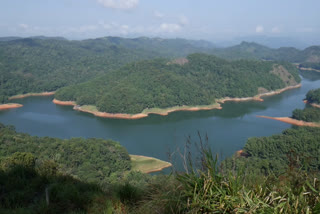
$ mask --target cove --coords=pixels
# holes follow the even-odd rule
[[[220,154],[224,157],[230,156],[238,150],[242,148],[249,137],[262,136],[268,136],[279,133],[285,129],[290,128],[291,125],[276,121],[256,117],[256,115],[264,115],[274,117],[280,117],[291,116],[292,111],[296,108],[303,108],[306,104],[302,102],[307,92],[311,89],[320,88],[320,73],[309,71],[301,71],[302,81],[302,87],[283,92],[283,93],[269,97],[264,97],[264,102],[249,101],[243,102],[227,102],[222,105],[223,109],[193,112],[172,112],[168,116],[152,115],[148,117],[136,120],[128,120],[101,118],[82,112],[74,111],[71,106],[58,106],[52,103],[53,96],[45,97],[29,97],[22,99],[12,100],[16,103],[23,104],[22,108],[0,111],[0,122],[6,125],[14,125],[17,131],[27,133],[38,136],[49,136],[63,138],[79,137],[90,138],[94,137],[98,138],[111,139],[119,142],[127,149],[130,154],[141,155],[167,160],[167,153],[173,152],[178,147],[182,147],[189,135],[193,141],[198,141],[197,133],[199,131],[201,135],[207,134],[209,139],[209,144],[213,151]]]

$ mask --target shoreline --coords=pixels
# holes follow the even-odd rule
[[[156,114],[164,116],[168,115],[170,113],[178,111],[196,111],[205,110],[222,109],[221,104],[222,104],[228,101],[238,102],[247,101],[258,101],[260,102],[265,101],[261,97],[274,95],[279,94],[287,90],[293,89],[301,87],[301,83],[293,86],[288,86],[284,88],[273,91],[260,94],[252,97],[238,98],[232,98],[228,97],[221,99],[217,99],[215,103],[210,105],[200,106],[177,106],[169,108],[163,109],[156,108],[143,110],[141,113],[135,114],[117,113],[113,113],[101,112],[97,110],[95,106],[86,105],[82,106],[78,106],[75,101],[61,101],[54,98],[52,102],[58,105],[74,106],[73,109],[75,110],[92,114],[95,116],[99,117],[117,119],[139,119],[147,117],[150,114]]]
[[[243,157],[248,157],[248,154],[243,151],[243,149],[241,149],[235,152],[235,156],[236,158]]]
[[[293,125],[298,126],[304,126],[315,127],[319,127],[320,129],[320,123],[312,122],[307,122],[299,120],[294,119],[289,117],[276,117],[262,116],[258,115],[255,117],[270,119],[279,121]]]
[[[320,72],[320,70],[312,68],[309,68],[299,67],[300,70],[309,71],[313,71]]]
[[[304,100],[302,101],[306,104],[308,104],[316,108],[320,108],[320,104],[310,103],[306,100]]]
[[[7,103],[5,104],[0,104],[0,110],[5,110],[17,108],[23,107],[23,105],[22,104],[14,103]]]
[[[30,93],[18,95],[15,95],[8,98],[8,100],[19,99],[20,99],[32,96],[50,96],[55,94],[55,91],[51,91],[53,92],[46,92],[34,93]]]

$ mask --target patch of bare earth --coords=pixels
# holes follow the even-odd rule
[[[309,57],[308,58],[306,61],[308,62],[315,63],[319,63],[320,61],[320,56],[316,55],[312,55]]]
[[[189,60],[185,58],[180,58],[176,59],[166,64],[169,64],[167,65],[174,64],[183,65],[189,62]]]
[[[263,94],[268,92],[268,90],[262,87],[259,87],[258,90],[258,94]]]
[[[272,69],[271,73],[276,75],[280,77],[287,86],[292,86],[297,84],[297,83],[294,78],[289,72],[289,71],[282,66],[280,65],[277,65],[273,66],[273,71]]]

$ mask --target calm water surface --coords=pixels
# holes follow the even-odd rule
[[[13,101],[25,105],[21,108],[3,111],[0,112],[0,122],[7,125],[10,124],[15,126],[17,131],[39,136],[49,136],[62,138],[81,137],[90,138],[92,137],[116,140],[126,147],[129,153],[156,157],[166,160],[168,151],[172,151],[186,142],[186,138],[189,136],[196,141],[198,131],[203,135],[207,134],[209,138],[209,143],[213,150],[225,156],[230,156],[236,151],[242,148],[249,137],[260,136],[269,136],[273,134],[281,133],[285,129],[291,127],[291,125],[276,121],[256,117],[256,115],[279,116],[291,116],[292,111],[296,108],[304,108],[305,104],[302,101],[308,90],[320,87],[320,73],[314,72],[306,71],[301,74],[303,79],[301,88],[288,91],[281,94],[270,97],[265,97],[265,102],[259,102],[251,101],[238,103],[228,102],[222,105],[223,110],[216,110],[193,112],[178,112],[172,113],[167,116],[152,115],[146,118],[135,120],[126,120],[99,118],[88,114],[75,111],[71,107],[65,106],[57,106],[51,102],[54,97],[31,97]]]

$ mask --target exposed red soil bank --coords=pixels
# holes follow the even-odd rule
[[[276,117],[262,116],[258,116],[256,117],[271,119],[283,122],[294,125],[299,126],[303,126],[316,127],[320,127],[320,123],[311,122],[307,122],[299,120],[296,120],[292,118],[286,117]]]
[[[4,110],[16,108],[22,107],[24,105],[14,103],[10,103],[8,104],[1,104],[0,106],[0,110]]]
[[[307,104],[309,104],[314,107],[319,108],[320,108],[320,104],[310,103],[306,100],[302,101]]]

